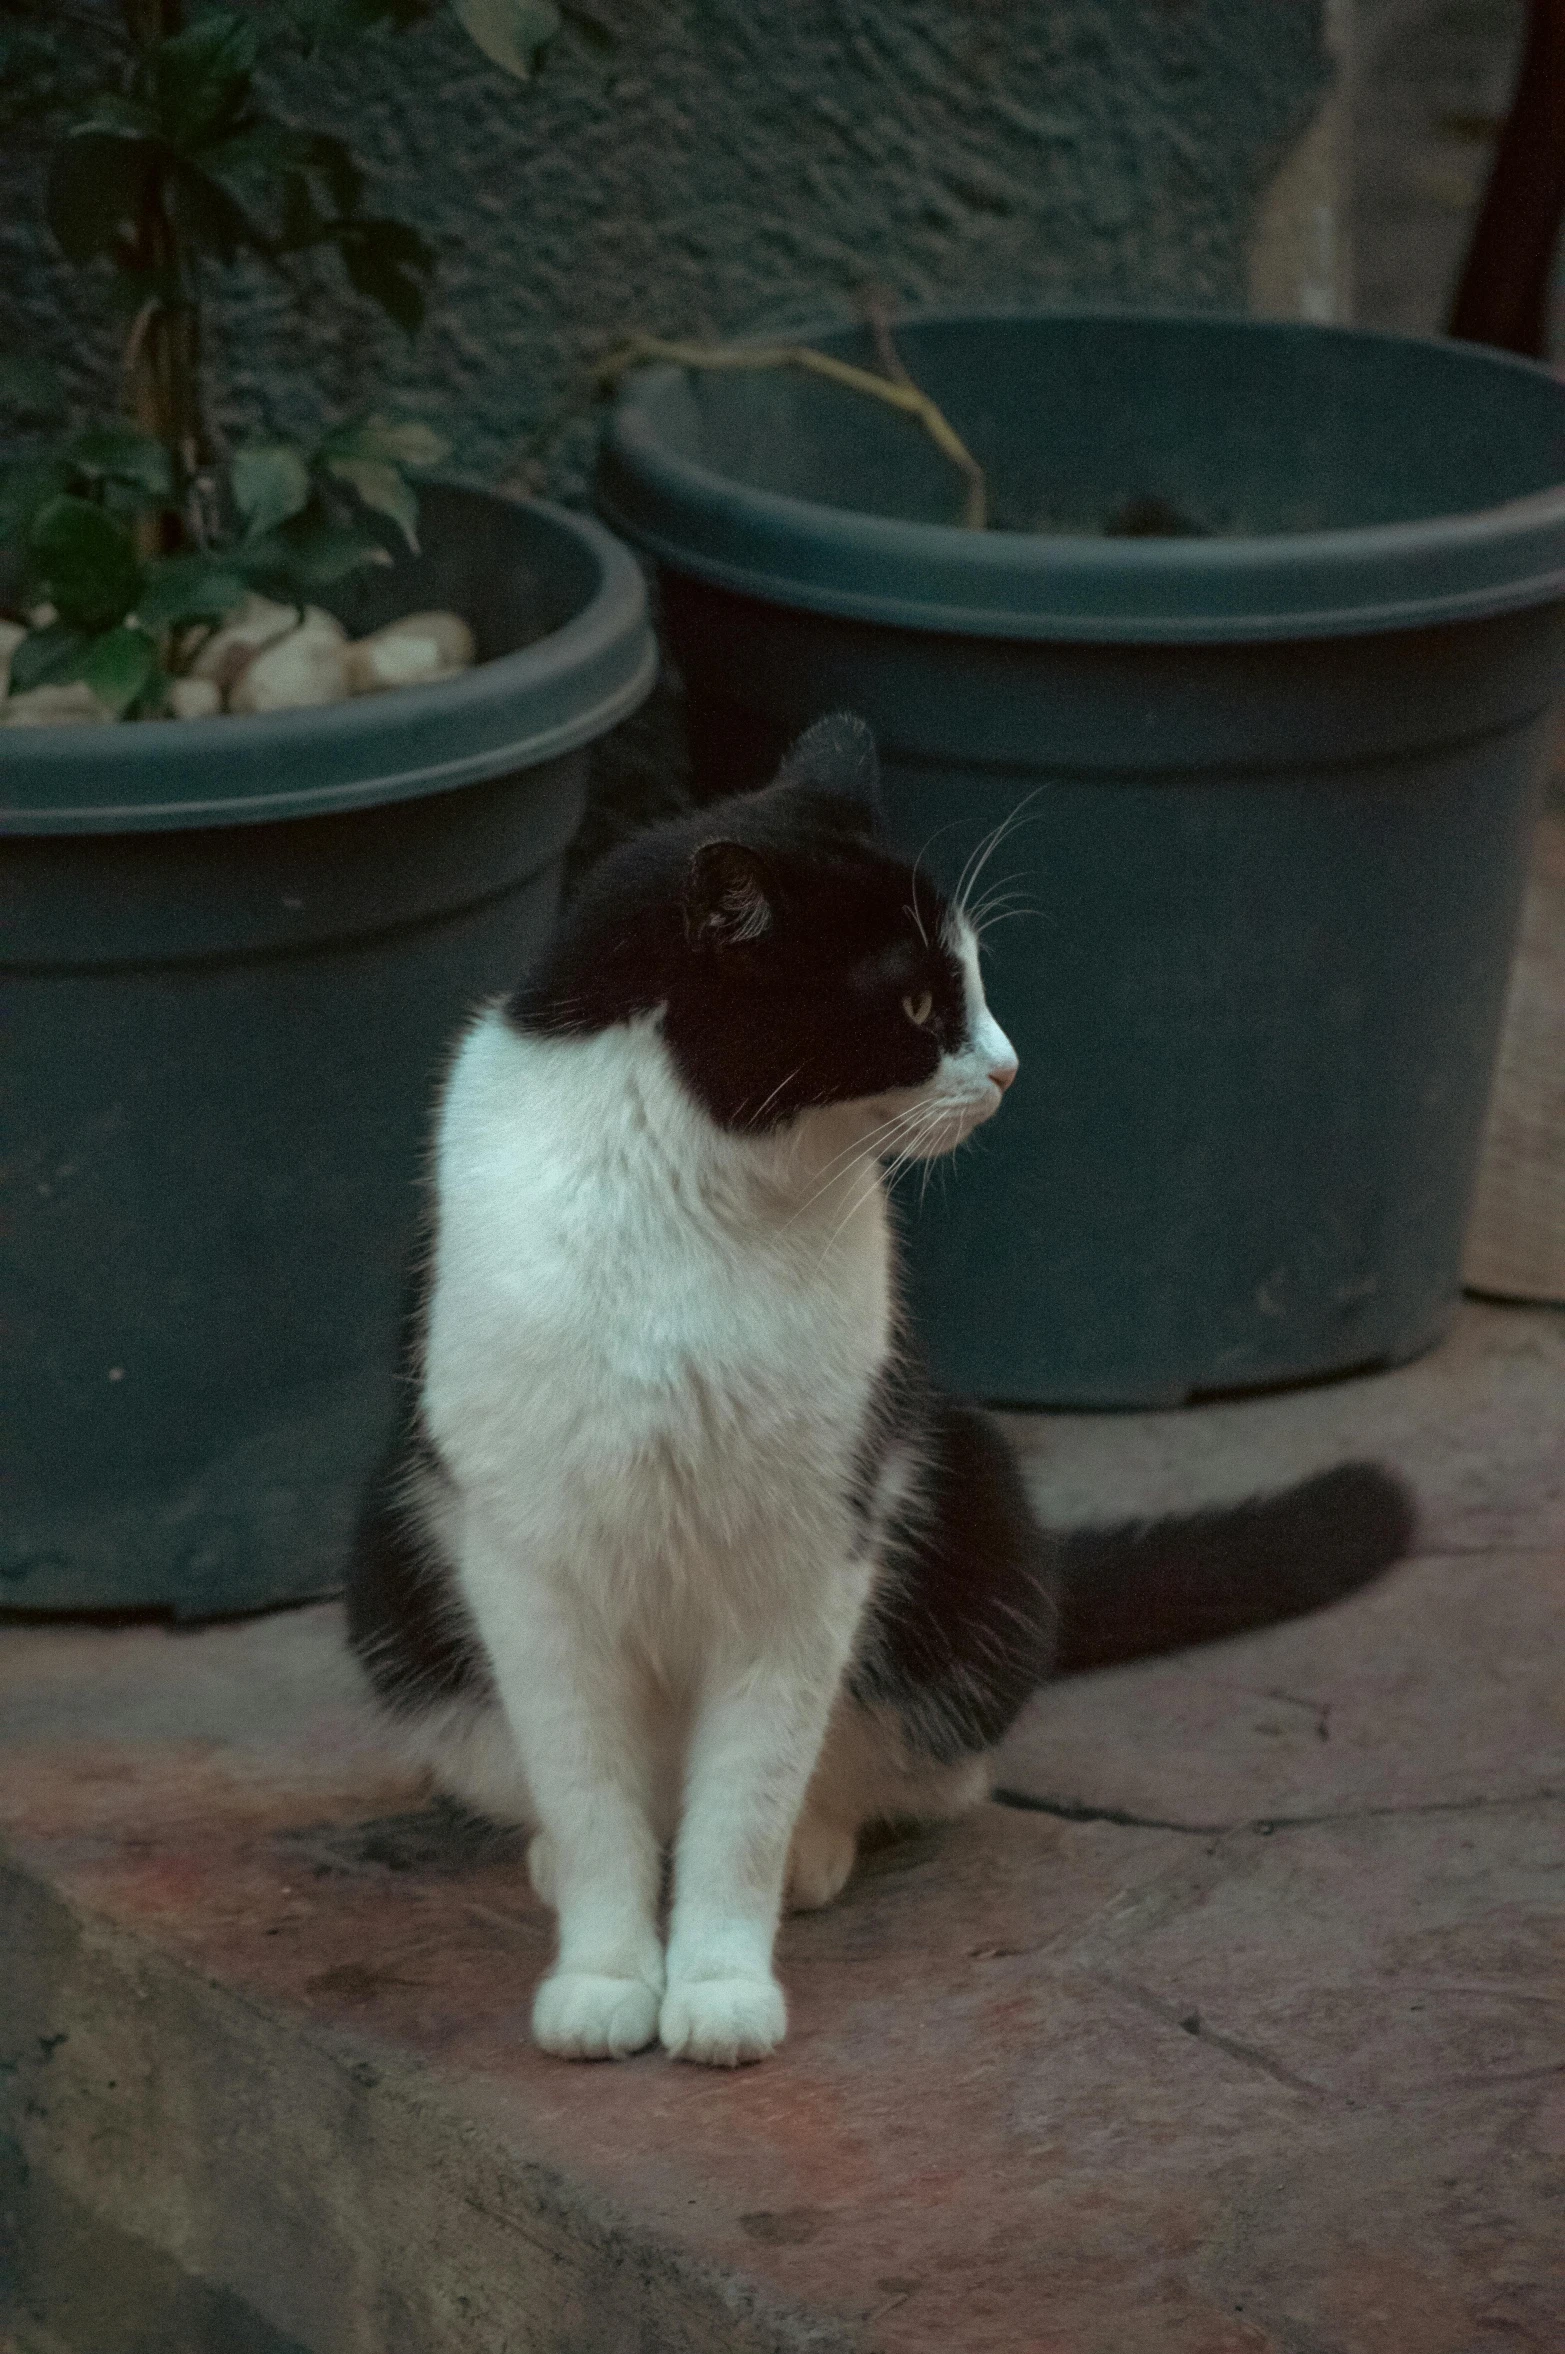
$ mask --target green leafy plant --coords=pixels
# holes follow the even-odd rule
[[[11,656],[10,693],[83,679],[115,713],[136,718],[162,711],[168,678],[252,589],[296,603],[363,564],[389,561],[382,518],[416,548],[418,500],[409,471],[440,462],[446,445],[426,426],[371,417],[334,430],[310,451],[275,442],[228,449],[210,427],[203,398],[201,304],[212,271],[250,257],[288,279],[306,254],[334,253],[350,288],[413,336],[423,318],[434,253],[414,226],[366,208],[363,174],[343,140],[268,113],[256,77],[277,53],[322,57],[340,43],[431,17],[445,0],[265,0],[244,9],[156,0],[62,8],[57,0],[14,0],[0,29],[0,118],[42,117],[52,136],[45,205],[50,231],[67,259],[101,279],[126,320],[119,416],[61,433],[67,403],[44,369],[25,359],[0,364],[0,407],[14,454],[0,479],[0,565],[9,560],[9,599],[33,626]],[[455,14],[485,55],[523,77],[562,21],[550,0],[449,0]]]
[[[203,543],[167,553],[138,544],[138,527],[148,519],[160,525],[172,511],[175,467],[164,443],[129,426],[90,428],[67,438],[9,477],[0,539],[9,525],[21,552],[23,605],[41,618],[11,656],[11,692],[81,680],[119,717],[161,711],[169,678],[185,667],[207,631],[229,616],[252,591],[296,604],[366,563],[390,561],[382,536],[365,526],[364,509],[386,515],[416,551],[417,499],[405,469],[438,462],[445,445],[425,425],[374,419],[330,431],[308,454],[284,443],[240,447],[213,485],[224,503]]]

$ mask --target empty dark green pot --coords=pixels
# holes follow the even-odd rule
[[[1400,1361],[1434,1342],[1449,1320],[1546,733],[1565,650],[1565,387],[1539,368],[1478,348],[1294,324],[1094,313],[979,315],[913,321],[897,336],[905,362],[987,469],[996,530],[961,529],[963,481],[908,418],[802,372],[641,374],[621,396],[601,453],[600,509],[658,560],[700,780],[709,792],[760,779],[796,728],[834,706],[861,711],[880,734],[894,836],[951,887],[979,842],[1010,822],[976,889],[1006,891],[985,948],[990,1000],[1022,1058],[1004,1113],[907,1209],[913,1291],[940,1375],[959,1391],[1021,1404],[1149,1405]],[[873,367],[867,335],[837,330],[808,340]]]
[[[458,679],[317,710],[186,723],[0,732],[0,997],[4,1007],[0,1451],[0,1609],[119,1609],[156,1604],[200,1616],[320,1593],[339,1583],[360,1489],[392,1422],[401,1285],[432,1090],[455,1028],[475,1002],[512,982],[553,923],[563,853],[581,813],[588,746],[648,693],[656,665],[638,567],[600,526],[562,511],[448,484],[422,493],[423,555],[369,576],[340,608],[355,630],[408,610],[454,606],[475,624],[481,664]]]

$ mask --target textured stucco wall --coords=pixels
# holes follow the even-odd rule
[[[416,219],[438,244],[442,262],[429,324],[413,352],[359,305],[317,298],[302,317],[257,277],[216,306],[212,347],[218,412],[229,424],[299,425],[373,401],[425,413],[451,433],[465,464],[509,474],[539,420],[580,393],[585,363],[632,329],[730,332],[850,309],[855,286],[882,280],[910,303],[972,295],[1089,297],[1242,307],[1262,271],[1270,307],[1290,307],[1287,254],[1277,255],[1265,198],[1316,123],[1332,78],[1325,0],[698,0],[595,0],[617,43],[607,58],[567,33],[536,84],[518,87],[488,67],[449,20],[353,52],[329,72],[291,75],[285,101],[300,119],[346,131],[372,168],[371,201]],[[91,370],[111,348],[80,285],[46,260],[34,155],[22,140],[0,167],[0,336]],[[554,463],[570,472],[571,436]]]
[[[1273,175],[1253,218],[1248,251],[1248,307],[1258,315],[1328,322],[1349,318],[1352,311],[1352,119],[1356,86],[1358,13],[1354,0],[1325,0],[1323,29],[1332,78],[1317,111]]]

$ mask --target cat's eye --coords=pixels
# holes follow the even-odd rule
[[[932,993],[926,990],[913,995],[905,996],[902,1002],[903,1009],[909,1020],[916,1026],[922,1027],[929,1021],[933,1008]]]

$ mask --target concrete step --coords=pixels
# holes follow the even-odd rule
[[[780,1951],[794,2025],[775,2060],[729,2076],[644,2057],[594,2068],[549,2061],[526,2042],[527,2003],[551,1941],[511,1840],[437,1807],[384,1746],[343,1650],[335,1605],[207,1629],[25,1627],[0,1635],[0,2308],[20,2354],[600,2354],[850,2349],[900,2354],[1505,2354],[1565,2346],[1565,2090],[1559,2026],[1565,1754],[1555,1632],[1565,1591],[1565,1527],[1556,1515],[1565,1389],[1558,1317],[1481,1311],[1446,1358],[1380,1381],[1444,1385],[1442,1465],[1473,1443],[1431,1514],[1437,1544],[1337,1611],[1212,1650],[1078,1680],[1040,1696],[1006,1753],[1003,1803],[952,1829],[880,1845],[833,1910],[787,1923]],[[1179,1416],[1209,1473],[1211,1416],[1276,1416],[1270,1465],[1309,1457],[1320,1392]],[[1084,1505],[1132,1491],[1144,1418],[1103,1418],[1103,1486]]]

